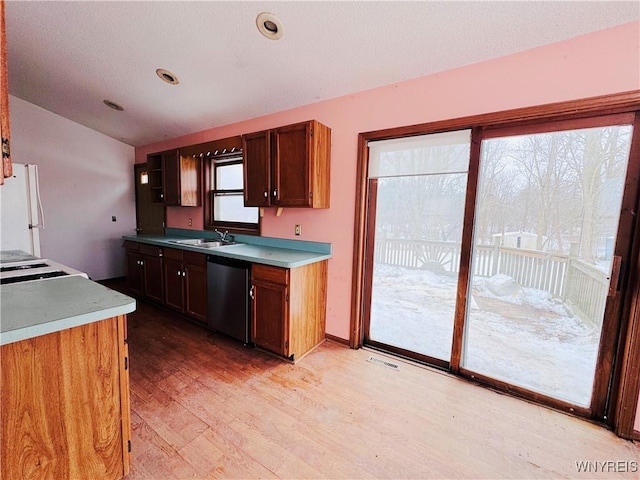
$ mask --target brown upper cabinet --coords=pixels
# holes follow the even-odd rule
[[[330,167],[331,129],[315,120],[249,134],[243,135],[244,175],[244,206],[268,207],[266,206],[328,208],[330,204]]]
[[[201,159],[191,156],[181,155],[178,149],[148,155],[147,162],[149,169],[149,180],[152,198],[154,202],[163,204],[167,206],[201,206],[201,181],[200,177],[201,165]]]
[[[168,206],[201,206],[200,176],[201,166],[201,159],[191,156],[181,155],[178,150],[167,151],[162,153],[163,184],[164,188],[164,204]]]

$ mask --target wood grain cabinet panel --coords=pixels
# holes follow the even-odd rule
[[[1,186],[4,182],[4,178],[12,176],[12,164],[10,152],[10,141],[11,137],[10,132],[9,101],[8,76],[7,59],[7,48],[5,22],[5,4],[4,0],[0,0],[0,113],[0,131],[2,158],[0,181]]]
[[[270,191],[271,179],[271,139],[270,131],[263,131],[243,136],[243,151],[244,163],[243,167],[244,183],[244,200],[246,206],[256,206],[263,207],[270,206],[271,202],[271,195]]]
[[[144,282],[144,295],[148,298],[159,302],[163,301],[164,294],[163,275],[163,266],[162,249],[158,249],[158,252],[154,255],[146,254],[142,254]]]
[[[327,260],[300,267],[288,269],[254,263],[252,270],[252,341],[258,346],[294,361],[300,359],[325,339],[326,302]]]
[[[163,190],[164,194],[163,203],[168,206],[181,206],[180,191],[180,175],[178,157],[178,151],[176,150],[170,151],[161,153],[162,164],[162,172]]]
[[[184,287],[183,272],[184,268],[182,260],[178,260],[166,257],[164,263],[164,280],[165,290],[164,303],[169,307],[182,312],[184,308]],[[166,253],[174,249],[165,249]]]
[[[162,193],[159,197],[166,206],[201,206],[201,180],[200,176],[201,168],[201,162],[200,158],[189,156],[181,155],[178,150],[170,150],[156,154],[152,154],[147,157],[149,164],[152,160],[157,161],[158,156],[161,160],[161,171],[149,178],[153,183],[152,187],[156,185],[159,179],[162,183]]]
[[[281,356],[289,357],[288,314],[288,299],[287,286],[262,281],[254,277],[252,282],[253,290],[253,310],[254,314],[252,320],[252,340],[255,344]]]
[[[137,295],[143,295],[144,287],[144,282],[142,262],[142,256],[139,252],[127,250],[126,254],[127,268],[127,283],[130,293]]]
[[[330,204],[330,167],[331,129],[315,120],[244,135],[243,142],[245,197],[245,206],[263,206],[296,207],[328,208]]]
[[[207,278],[206,265],[190,263],[185,259],[185,303],[184,310],[186,314],[202,322],[206,322],[207,306]],[[200,255],[204,258],[206,256]]]
[[[207,302],[206,255],[198,253],[169,248],[164,248],[165,258],[164,271],[165,285],[165,305],[189,316],[201,322],[206,322]]]
[[[127,283],[130,293],[151,299],[159,302],[163,302],[164,296],[163,267],[163,248],[145,245],[130,241],[124,241],[123,246],[126,250],[127,264]]]
[[[119,479],[128,474],[129,468],[130,422],[128,355],[126,344],[126,316],[119,316],[6,345],[0,347],[1,383],[1,477],[7,479]]]

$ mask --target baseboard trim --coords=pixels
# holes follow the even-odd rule
[[[638,442],[640,442],[640,431],[634,430],[632,433],[632,440]]]
[[[325,334],[325,337],[327,340],[331,340],[341,344],[349,346],[349,341],[348,339],[344,339],[330,334]]]

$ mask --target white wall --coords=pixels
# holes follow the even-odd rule
[[[51,259],[85,272],[94,280],[124,276],[126,272],[121,235],[135,233],[134,148],[13,96],[10,96],[11,148],[13,162],[38,165],[42,199],[47,227],[40,234],[42,257]],[[116,215],[117,221],[112,223],[112,215]]]

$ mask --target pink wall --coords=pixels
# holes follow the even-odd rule
[[[329,263],[327,333],[348,339],[350,317],[357,151],[357,135],[362,132],[471,115],[632,90],[640,89],[640,21],[628,24],[513,55],[420,78],[305,106],[140,147],[136,149],[136,162],[144,162],[148,153],[317,118],[332,129],[331,208],[324,210],[286,209],[281,217],[275,217],[275,209],[268,209],[263,220],[262,235],[294,239],[294,224],[302,224],[303,239],[333,243],[333,257]],[[193,229],[202,229],[202,208],[169,208],[167,213],[168,227],[188,228],[188,217],[193,218]],[[424,61],[428,61],[428,50],[424,49]]]

